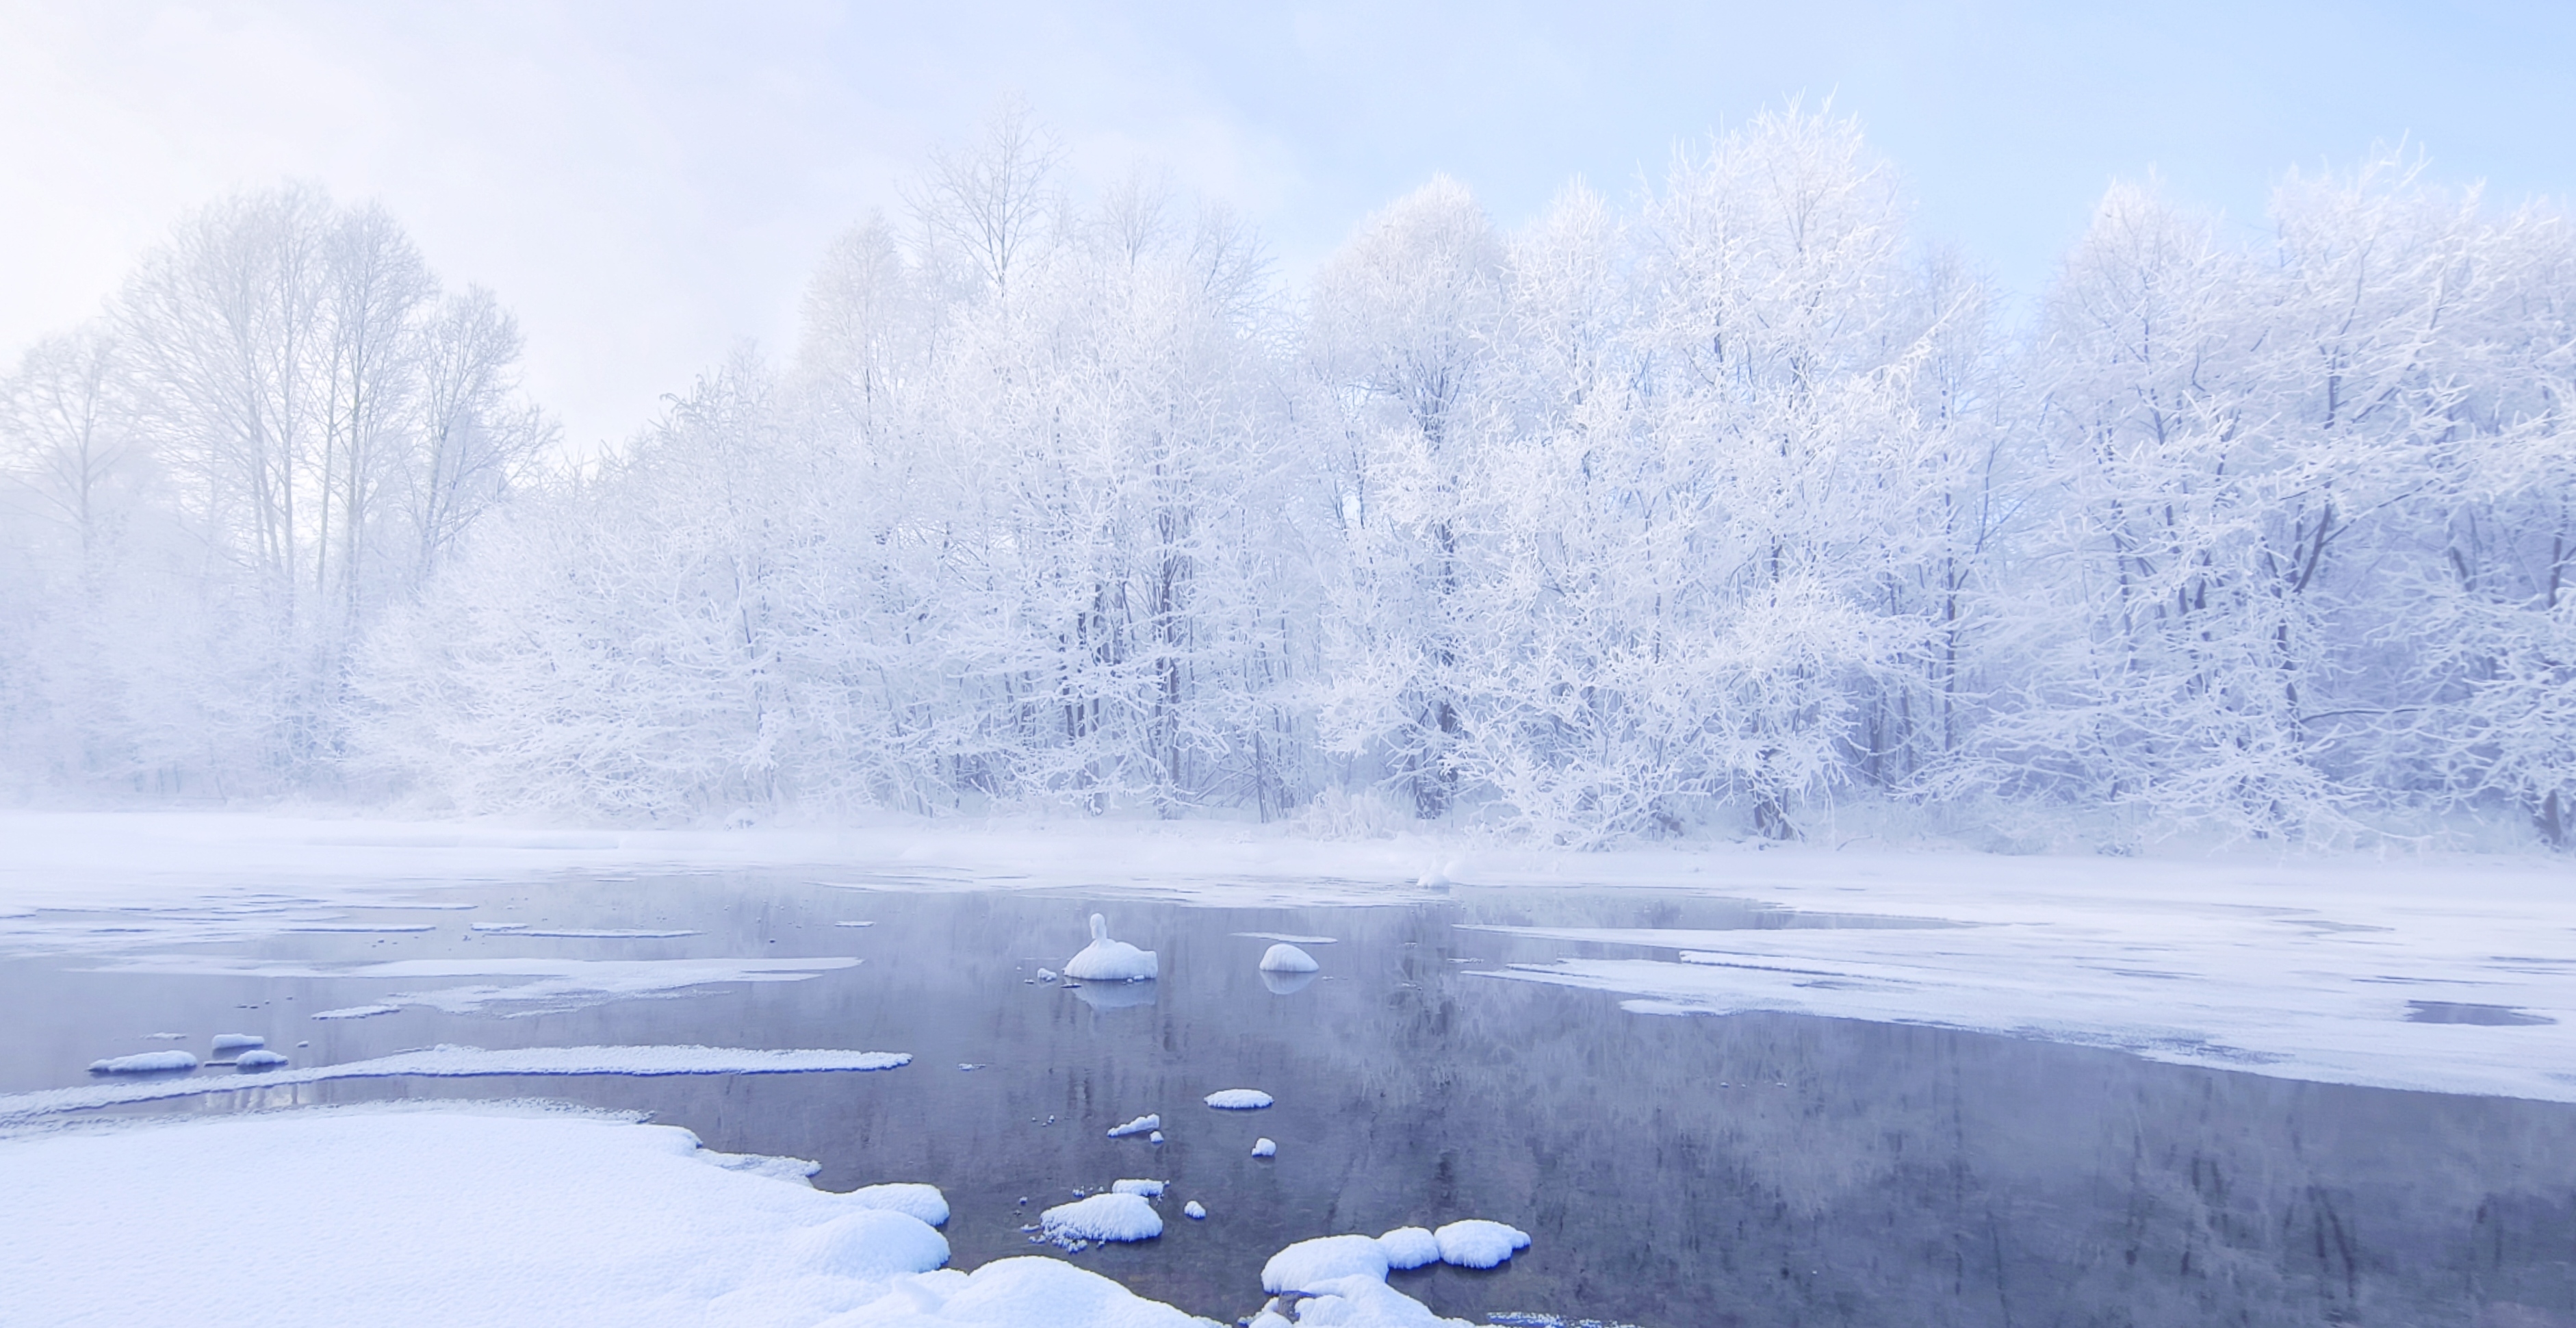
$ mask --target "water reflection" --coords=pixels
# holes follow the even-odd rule
[[[1029,981],[1085,936],[1090,901],[1026,894],[858,891],[750,876],[459,891],[478,906],[427,934],[298,933],[220,947],[251,959],[310,964],[442,958],[485,952],[537,958],[853,957],[862,962],[805,979],[503,1017],[416,1007],[365,1020],[313,1022],[303,1013],[381,1000],[382,979],[78,972],[66,960],[0,963],[0,1003],[23,1012],[18,1040],[0,1046],[0,1083],[11,1091],[86,1081],[84,1066],[109,1054],[178,1044],[196,1050],[216,1031],[262,1034],[300,1067],[442,1042],[498,1047],[659,1043],[909,1050],[909,1069],[867,1075],[342,1082],[269,1088],[157,1111],[386,1097],[567,1097],[605,1107],[649,1109],[725,1150],[783,1153],[822,1160],[826,1188],[923,1179],[943,1186],[956,1213],[947,1230],[960,1267],[1027,1251],[1026,1214],[1125,1176],[1170,1181],[1165,1217],[1197,1199],[1211,1211],[1144,1244],[1077,1256],[1141,1291],[1231,1321],[1257,1305],[1258,1268],[1271,1251],[1300,1238],[1483,1216],[1529,1231],[1535,1244],[1492,1274],[1445,1269],[1398,1275],[1405,1291],[1460,1317],[1518,1310],[1653,1324],[2576,1324],[2576,1109],[2544,1103],[2351,1089],[2156,1064],[2105,1050],[1783,1015],[1675,1018],[1623,1013],[1611,997],[1476,977],[1478,967],[1544,959],[1580,948],[1462,929],[1457,924],[1708,927],[1782,925],[1762,909],[1605,894],[1502,894],[1462,889],[1428,908],[1198,909],[1129,901],[1115,905],[1121,934],[1161,953],[1162,980],[1067,987]],[[1267,935],[1336,937],[1317,975],[1258,973]],[[467,941],[466,921],[700,933],[618,939],[480,933]],[[1254,1087],[1278,1102],[1254,1114],[1206,1110],[1215,1089]],[[1106,1137],[1110,1126],[1161,1113],[1166,1142]],[[188,1043],[143,1042],[150,1030],[188,1030]],[[1278,1141],[1275,1159],[1249,1155],[1255,1136]]]

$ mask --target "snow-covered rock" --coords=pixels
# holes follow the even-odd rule
[[[932,1227],[943,1227],[950,1217],[950,1208],[942,1192],[935,1186],[918,1183],[888,1183],[861,1187],[843,1195],[844,1201],[857,1207],[902,1213]]]
[[[1262,1275],[1263,1290],[1272,1293],[1316,1291],[1324,1283],[1355,1276],[1384,1281],[1389,1266],[1385,1249],[1375,1238],[1355,1234],[1323,1237],[1297,1242],[1278,1252],[1265,1263]]]
[[[1166,1181],[1151,1179],[1121,1179],[1113,1182],[1111,1193],[1136,1195],[1151,1199],[1162,1197],[1166,1188]]]
[[[233,1062],[236,1068],[246,1070],[268,1069],[287,1064],[289,1058],[280,1053],[259,1049],[250,1049],[237,1054]]]
[[[233,1051],[265,1047],[265,1038],[258,1035],[228,1033],[215,1035],[211,1042],[212,1051],[218,1052]]]
[[[1355,1275],[1312,1286],[1314,1297],[1297,1303],[1295,1324],[1300,1328],[1475,1328],[1466,1321],[1441,1318],[1419,1302],[1386,1285],[1382,1280]]]
[[[1064,964],[1063,975],[1077,980],[1106,982],[1151,980],[1158,977],[1158,954],[1109,937],[1104,916],[1096,913],[1090,916],[1091,943]]]
[[[1040,1217],[1041,1232],[1047,1239],[1063,1243],[1090,1241],[1132,1242],[1158,1238],[1162,1233],[1163,1221],[1144,1196],[1126,1193],[1098,1194],[1044,1210]]]
[[[1251,1151],[1251,1155],[1256,1158],[1268,1158],[1275,1157],[1277,1146],[1274,1141],[1266,1137],[1256,1138]]]
[[[1225,1110],[1255,1110],[1267,1108],[1273,1105],[1274,1099],[1268,1093],[1255,1089],[1237,1088],[1221,1090],[1208,1094],[1203,1101],[1211,1108]]]
[[[1119,1138],[1158,1130],[1160,1126],[1159,1114],[1147,1114],[1136,1118],[1108,1130],[1105,1135],[1110,1138]]]
[[[1266,951],[1259,965],[1260,971],[1276,973],[1312,973],[1319,970],[1320,965],[1309,953],[1295,945],[1283,942],[1273,945]]]
[[[1423,1227],[1411,1226],[1390,1230],[1377,1238],[1386,1253],[1389,1267],[1396,1270],[1409,1270],[1440,1262],[1442,1257],[1441,1247],[1433,1232]]]
[[[92,1074],[118,1074],[187,1071],[197,1069],[199,1061],[193,1054],[180,1050],[156,1051],[95,1060],[88,1068]]]
[[[1513,1253],[1528,1246],[1531,1239],[1526,1233],[1501,1223],[1479,1219],[1470,1219],[1443,1225],[1435,1233],[1441,1261],[1455,1266],[1477,1269],[1492,1268],[1511,1258]]]
[[[1183,1211],[1185,1215],[1193,1220],[1206,1220],[1209,1211],[1198,1200],[1191,1200],[1184,1205]]]
[[[990,1262],[969,1275],[948,1269],[895,1280],[883,1298],[823,1322],[818,1328],[1217,1328],[1166,1304],[1137,1297],[1114,1281],[1056,1258],[1028,1256]]]

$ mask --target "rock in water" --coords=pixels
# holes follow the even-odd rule
[[[1320,966],[1312,956],[1297,946],[1285,942],[1272,945],[1264,955],[1259,965],[1261,971],[1271,973],[1312,973],[1318,971]]]
[[[1158,977],[1158,957],[1155,952],[1142,950],[1130,944],[1109,938],[1104,916],[1096,913],[1090,916],[1092,942],[1066,963],[1062,971],[1064,976],[1078,980],[1107,982],[1152,980]]]

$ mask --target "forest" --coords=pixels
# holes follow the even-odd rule
[[[1516,231],[1444,177],[1370,215],[1306,280],[1283,281],[1252,225],[1146,171],[1078,197],[1045,131],[1017,115],[925,163],[897,211],[860,220],[813,271],[795,346],[712,365],[634,439],[577,466],[519,380],[522,334],[493,292],[446,286],[388,212],[293,184],[223,198],[182,219],[89,323],[26,350],[0,382],[0,796],[51,801],[296,798],[619,824],[1035,810],[1399,828],[1427,821],[1575,849],[1674,835],[1815,839],[1862,819],[2121,853],[2176,837],[2352,845],[2477,832],[2563,848],[2576,834],[2575,234],[2559,205],[2498,206],[2400,154],[2279,180],[2262,224],[2224,222],[2135,184],[2109,189],[2044,291],[2017,312],[1973,261],[1914,235],[1903,184],[1849,118],[1784,110],[1690,145],[1625,202],[1576,184]]]

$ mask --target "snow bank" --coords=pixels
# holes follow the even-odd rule
[[[1310,973],[1318,971],[1320,966],[1312,956],[1295,945],[1282,942],[1272,946],[1266,951],[1259,964],[1260,971],[1275,973]]]
[[[1254,1110],[1267,1108],[1273,1105],[1274,1100],[1268,1093],[1253,1089],[1238,1088],[1222,1090],[1208,1094],[1204,1100],[1208,1107],[1223,1110]]]
[[[1105,1135],[1110,1138],[1120,1138],[1153,1131],[1158,1129],[1160,1125],[1159,1114],[1149,1114],[1135,1118],[1108,1130]]]
[[[1090,914],[1091,943],[1064,964],[1063,975],[1077,980],[1107,982],[1152,980],[1158,977],[1158,955],[1127,943],[1109,938],[1104,915]]]
[[[1530,1238],[1526,1233],[1502,1223],[1479,1219],[1468,1219],[1444,1225],[1434,1233],[1441,1261],[1456,1266],[1474,1269],[1492,1268],[1510,1259],[1513,1253],[1530,1245]]]
[[[265,1040],[263,1036],[244,1034],[216,1034],[211,1041],[212,1050],[219,1052],[265,1047]]]
[[[310,1109],[203,1120],[56,1131],[0,1141],[10,1202],[0,1206],[0,1277],[11,1322],[322,1328],[329,1326],[548,1328],[568,1324],[799,1328],[885,1302],[890,1292],[945,1262],[949,1250],[936,1231],[901,1213],[852,1209],[842,1197],[713,1164],[688,1131],[578,1114],[468,1110]],[[884,1313],[841,1321],[855,1327],[900,1322]],[[1093,1303],[1115,1303],[1125,1292],[1092,1287]]]
[[[1277,1147],[1274,1141],[1266,1137],[1257,1138],[1251,1149],[1251,1155],[1256,1158],[1270,1158],[1275,1156]]]
[[[1113,1182],[1111,1193],[1136,1195],[1148,1198],[1160,1198],[1167,1187],[1166,1181],[1150,1179],[1121,1179]]]
[[[842,1195],[844,1201],[859,1207],[902,1213],[932,1227],[943,1227],[950,1218],[950,1208],[942,1193],[936,1186],[918,1183],[888,1183],[861,1187]]]
[[[582,1075],[612,1074],[645,1076],[876,1071],[904,1066],[912,1059],[907,1053],[812,1050],[777,1051],[678,1046],[534,1048],[492,1051],[462,1046],[444,1045],[364,1061],[264,1074],[249,1082],[239,1078],[189,1078],[35,1091],[0,1096],[0,1127],[63,1112],[190,1096],[351,1078]],[[158,1068],[193,1068],[196,1061],[185,1052],[144,1053],[147,1057],[186,1057],[186,1066],[170,1064]]]
[[[1163,1232],[1163,1222],[1148,1200],[1139,1194],[1115,1192],[1095,1195],[1044,1210],[1040,1218],[1041,1232],[1047,1239],[1066,1244],[1077,1242],[1131,1242],[1158,1238]]]
[[[1377,1238],[1385,1252],[1389,1268],[1397,1270],[1409,1270],[1440,1262],[1442,1258],[1441,1246],[1433,1232],[1423,1227],[1413,1226],[1390,1230]]]
[[[198,1068],[198,1059],[189,1052],[177,1050],[157,1051],[95,1060],[88,1068],[92,1074],[129,1074],[189,1071]]]
[[[1262,1274],[1262,1290],[1273,1294],[1316,1291],[1323,1284],[1352,1276],[1383,1281],[1390,1267],[1385,1247],[1376,1239],[1360,1235],[1338,1235],[1300,1241],[1278,1252],[1265,1263]]]

